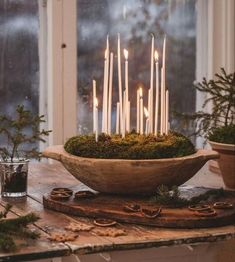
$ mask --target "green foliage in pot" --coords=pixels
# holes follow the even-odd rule
[[[193,114],[182,114],[176,113],[176,115],[180,117],[186,125],[192,121],[197,125],[196,132],[192,135],[202,136],[212,141],[222,143],[235,144],[235,132],[234,134],[235,126],[235,72],[233,73],[227,74],[223,68],[221,68],[221,74],[215,74],[215,79],[207,81],[204,77],[202,81],[203,82],[195,84],[195,88],[206,95],[207,98],[202,106],[204,110],[210,103],[211,105],[211,109],[209,113],[202,111],[197,112]]]
[[[211,130],[213,131],[209,132],[208,137],[210,141],[214,141],[219,143],[230,144],[235,144],[235,125],[233,124],[229,124],[231,125],[215,128]]]
[[[15,158],[34,158],[39,159],[41,155],[37,148],[38,141],[45,142],[44,137],[49,135],[50,131],[44,130],[45,129],[40,130],[40,123],[46,122],[43,115],[34,115],[22,105],[18,105],[16,109],[16,118],[12,118],[11,116],[4,115],[0,115],[0,136],[6,137],[8,142],[6,146],[0,146],[0,160],[10,160],[12,163]],[[27,144],[27,150],[25,147]]]

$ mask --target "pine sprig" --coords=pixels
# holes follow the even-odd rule
[[[197,83],[194,87],[199,91],[206,94],[208,98],[204,102],[201,108],[205,109],[210,103],[212,107],[210,113],[206,113],[203,111],[199,111],[193,114],[189,114],[175,113],[175,115],[181,119],[184,126],[189,126],[190,122],[194,122],[196,126],[196,131],[192,135],[199,135],[208,138],[208,134],[214,129],[218,127],[225,126],[229,126],[234,125],[235,117],[235,72],[228,75],[224,69],[225,68],[221,68],[221,74],[215,74],[215,80],[208,80],[204,77],[201,83]]]
[[[0,158],[4,160],[9,159],[13,161],[14,158],[22,157],[27,158],[33,158],[40,159],[41,154],[35,146],[35,143],[40,142],[45,142],[44,137],[49,135],[50,131],[44,129],[40,130],[40,124],[45,122],[44,115],[33,115],[30,111],[25,109],[23,105],[18,105],[16,109],[16,117],[14,120],[12,117],[4,115],[0,115],[0,135],[6,137],[8,142],[6,146],[0,147]],[[24,147],[26,144],[31,146],[30,150],[25,150]]]
[[[12,206],[8,204],[5,208],[0,214],[0,251],[8,252],[13,251],[16,249],[16,245],[14,239],[15,237],[35,239],[39,237],[39,233],[37,232],[32,231],[27,228],[27,226],[36,222],[39,218],[36,214],[32,213],[20,217],[7,219],[6,217],[10,210],[11,210]]]
[[[225,195],[225,191],[222,188],[218,189],[213,189],[209,190],[206,192],[197,196],[195,196],[189,199],[184,198],[180,196],[180,191],[178,187],[174,186],[170,188],[164,185],[160,185],[157,189],[156,195],[151,199],[151,201],[161,205],[164,205],[172,207],[184,207],[186,206],[198,204],[209,199],[211,200],[212,199],[216,200],[220,197]]]

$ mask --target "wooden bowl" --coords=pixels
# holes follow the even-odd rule
[[[108,159],[85,158],[72,155],[66,152],[62,146],[53,146],[48,148],[43,152],[43,156],[60,161],[69,172],[76,178],[86,185],[94,190],[105,193],[126,194],[151,194],[155,192],[157,187],[162,184],[169,186],[177,185],[178,186],[184,183],[188,180],[209,160],[218,158],[219,154],[216,151],[199,149],[195,154],[183,157],[162,159],[140,160]]]

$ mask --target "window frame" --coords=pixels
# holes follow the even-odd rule
[[[47,116],[47,123],[42,126],[43,128],[47,128],[53,131],[50,135],[46,144],[41,145],[41,149],[49,145],[55,145],[64,144],[67,139],[77,133],[77,27],[76,0],[39,0],[40,30],[39,42],[40,70],[40,113]]]

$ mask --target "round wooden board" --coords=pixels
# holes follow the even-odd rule
[[[126,205],[133,204],[138,204],[142,207],[151,208],[155,209],[160,206],[151,202],[147,199],[132,197],[127,197],[112,195],[97,194],[97,197],[86,199],[74,200],[73,196],[67,201],[60,201],[51,199],[49,194],[43,196],[43,201],[44,207],[50,209],[71,215],[80,216],[90,218],[108,218],[120,222],[151,226],[175,228],[202,228],[222,226],[235,223],[235,196],[233,193],[229,193],[215,201],[226,201],[233,204],[233,208],[229,209],[216,209],[217,215],[213,217],[202,217],[196,216],[194,212],[189,210],[187,207],[181,208],[171,208],[162,206],[162,211],[159,217],[153,218],[147,218],[140,212],[132,213],[128,213],[122,208]],[[214,202],[208,202],[212,207]]]

